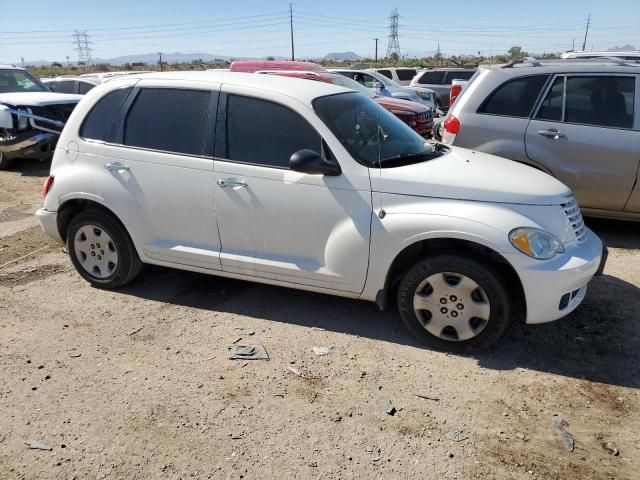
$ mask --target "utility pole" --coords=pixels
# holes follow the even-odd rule
[[[571,51],[575,51],[575,37],[573,37],[572,45],[571,50]]]
[[[389,17],[390,21],[390,27],[389,41],[386,56],[389,59],[399,60],[401,57],[401,55],[398,37],[399,17],[397,9],[394,9]]]
[[[71,65],[70,64],[70,60],[69,55],[66,55],[67,65],[68,69]]]
[[[590,13],[589,13],[587,22],[586,27],[584,39],[582,47],[582,51],[585,51],[586,47],[587,37],[590,24]]]
[[[290,8],[290,12],[289,10],[290,16],[290,27],[291,47],[291,61],[295,60],[294,40],[293,25],[293,16],[292,3],[289,4]]]
[[[379,39],[377,38],[375,38],[375,56],[374,63],[377,67],[378,57],[378,43]]]
[[[160,72],[163,72],[162,54],[162,53],[163,52],[158,52],[159,58],[159,66]]]
[[[24,69],[25,66],[24,57],[21,57],[21,65]]]

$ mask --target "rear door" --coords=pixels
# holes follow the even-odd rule
[[[635,184],[640,160],[640,133],[636,111],[638,84],[636,75],[612,74],[571,74],[555,76],[527,129],[525,139],[527,155],[532,160],[544,166],[571,188],[580,206],[586,208],[619,211],[625,208]]]

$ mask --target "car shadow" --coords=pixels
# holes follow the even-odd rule
[[[593,280],[587,298],[577,310],[561,321],[538,325],[513,325],[494,348],[468,356],[476,359],[482,367],[494,370],[509,370],[524,368],[613,385],[640,388],[640,373],[638,352],[640,348],[640,323],[637,318],[640,307],[640,292],[637,287],[613,277],[604,276]],[[275,322],[293,324],[308,328],[320,328],[334,332],[426,349],[406,331],[395,311],[380,312],[373,303],[218,277],[155,267],[147,267],[139,279],[119,291],[124,294],[161,302],[216,312],[225,312]]]
[[[49,175],[51,164],[50,160],[17,159],[16,159],[13,165],[6,171],[13,172],[18,172],[21,176],[32,177],[45,177]]]
[[[640,249],[640,223],[628,221],[594,218],[585,218],[586,225],[595,232],[605,243],[609,247],[627,249]]]

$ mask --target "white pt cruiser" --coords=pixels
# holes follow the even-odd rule
[[[484,348],[497,339],[511,321],[546,322],[565,316],[582,302],[591,277],[602,269],[606,256],[602,241],[584,225],[579,209],[566,186],[538,170],[486,154],[427,142],[399,120],[365,96],[337,86],[300,79],[229,72],[175,72],[111,80],[89,92],[74,111],[62,133],[44,189],[45,201],[37,216],[44,231],[65,243],[77,272],[97,288],[117,288],[132,280],[146,263],[373,301],[383,308],[396,301],[401,318],[411,332],[431,347],[463,351]]]

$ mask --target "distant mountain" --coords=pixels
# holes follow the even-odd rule
[[[200,60],[211,63],[217,61],[227,61],[235,57],[202,53],[185,53],[176,52],[172,53],[162,53],[163,62],[170,63],[189,63],[195,60]],[[156,64],[159,59],[158,53],[145,53],[143,54],[137,54],[121,56],[110,58],[94,58],[92,63],[96,64],[101,63],[113,65],[123,65],[126,63],[137,63]]]
[[[337,53],[330,53],[324,56],[324,60],[345,61],[358,61],[364,58],[353,52],[339,52]]]
[[[607,51],[635,51],[637,50],[634,46],[627,44],[620,47],[616,46],[608,49]]]

